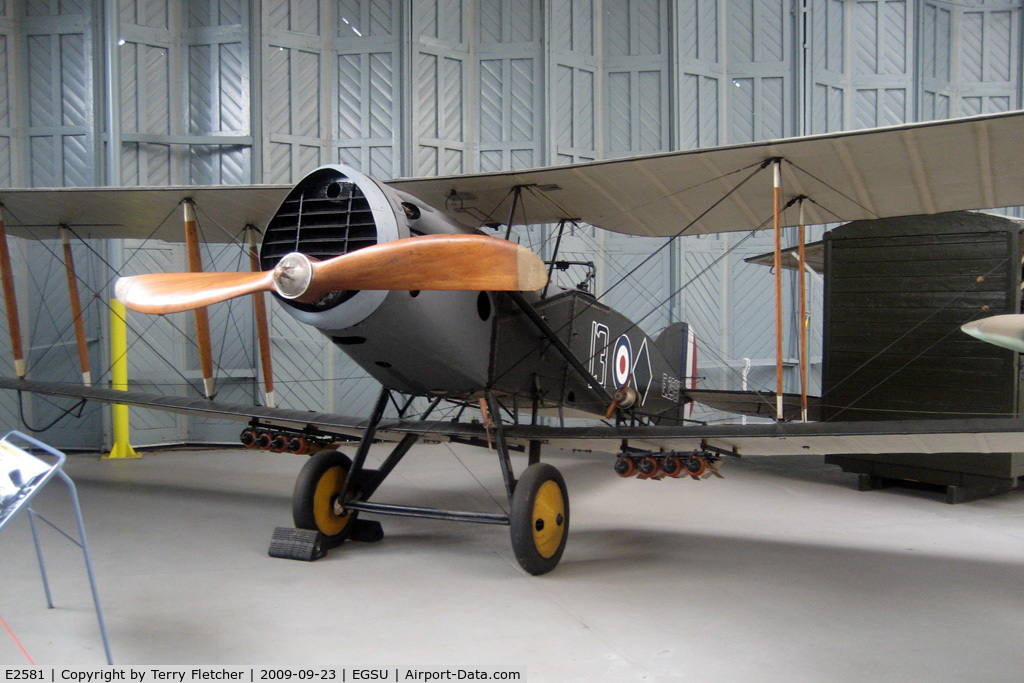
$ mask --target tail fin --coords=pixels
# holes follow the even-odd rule
[[[691,325],[684,322],[673,323],[663,330],[656,340],[655,345],[670,362],[678,359],[677,370],[685,388],[695,389],[697,381],[697,355],[696,338]]]
[[[692,326],[684,322],[676,322],[665,328],[655,341],[655,345],[670,363],[678,359],[677,371],[684,389],[696,389],[697,381],[697,353],[696,338]],[[691,401],[687,414],[692,415],[693,406]]]

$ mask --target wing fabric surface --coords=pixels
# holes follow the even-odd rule
[[[0,377],[0,388],[37,394],[74,399],[82,399],[104,403],[119,403],[190,415],[246,421],[253,419],[265,419],[300,427],[310,424],[358,433],[366,419],[301,410],[269,408],[250,405],[226,404],[199,398],[192,398],[90,387],[74,384],[35,381],[9,377]]]
[[[764,171],[737,188],[745,177],[771,158],[782,158],[783,203],[801,195],[811,199],[805,205],[808,225],[874,218],[1024,205],[1024,112],[1011,113],[651,155],[541,169],[433,178],[395,180],[387,183],[441,209],[465,224],[475,226],[488,221],[505,222],[511,209],[513,187],[522,186],[515,222],[546,223],[570,217],[611,231],[645,236],[674,236],[693,222],[685,234],[754,230],[772,215],[772,172]],[[784,214],[784,226],[797,224],[797,210]],[[728,197],[704,217],[697,218],[731,191]]]
[[[272,185],[224,186],[66,188],[0,189],[0,198],[7,232],[15,236],[36,239],[59,239],[58,226],[67,224],[82,238],[153,238],[171,242],[185,241],[180,204],[187,198],[194,201],[200,224],[204,230],[202,238],[207,242],[229,243],[238,240],[243,227],[252,224],[262,229],[280,205],[292,186]]]
[[[806,195],[807,224],[1024,205],[1024,111],[992,115],[650,155],[538,169],[387,181],[392,188],[409,193],[470,227],[508,220],[515,187],[523,187],[513,222],[536,224],[574,218],[611,231],[646,236],[674,236],[686,227],[686,234],[752,230],[772,215],[772,173],[756,171],[767,160],[781,157],[784,201]],[[152,237],[169,241],[183,240],[180,220],[167,220],[185,197],[194,199],[206,241],[231,241],[246,223],[264,227],[291,187],[280,185],[149,188],[79,188],[0,190],[0,198],[9,233],[23,237],[55,238],[58,224],[67,224],[84,237]],[[796,210],[784,213],[784,226],[797,223]]]
[[[804,454],[949,453],[1019,452],[1020,433],[1024,430],[1023,418],[981,418],[956,420],[920,420],[872,422],[726,424],[713,426],[615,427],[604,425],[589,427],[563,427],[519,425],[506,427],[506,435],[511,442],[522,444],[534,439],[557,447],[616,453],[623,439],[638,448],[688,450],[699,448],[702,442],[743,455],[762,456]],[[254,419],[301,428],[310,425],[339,435],[358,436],[367,423],[364,419],[302,410],[273,409],[256,406],[229,405],[203,399],[174,397],[0,377],[0,388],[108,403],[121,403],[181,413],[247,421]],[[481,424],[391,419],[382,421],[375,435],[388,441],[412,433],[435,439],[474,439],[485,443],[486,431]]]

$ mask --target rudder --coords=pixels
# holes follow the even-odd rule
[[[673,363],[685,388],[695,389],[697,380],[697,357],[696,338],[691,325],[685,322],[677,322],[671,324],[663,330],[655,341],[655,345],[669,362]]]

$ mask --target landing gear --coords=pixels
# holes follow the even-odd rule
[[[540,575],[552,571],[560,560],[567,542],[569,523],[569,503],[564,479],[557,469],[547,463],[538,463],[528,467],[516,484],[512,499],[512,507],[509,519],[512,546],[516,559],[524,570],[533,575]]]
[[[302,468],[296,482],[293,497],[293,520],[296,528],[320,531],[330,546],[335,546],[344,541],[357,513],[343,509],[340,499],[352,464],[348,457],[337,451],[321,451],[310,458]]]
[[[357,518],[360,513],[388,515],[509,526],[513,552],[521,567],[532,575],[545,574],[555,568],[561,559],[568,537],[569,509],[567,489],[562,475],[550,464],[532,462],[516,481],[497,403],[488,392],[486,408],[492,418],[488,427],[499,462],[511,513],[491,513],[447,510],[382,503],[370,500],[374,493],[419,439],[418,432],[407,433],[380,465],[373,469],[365,468],[367,456],[391,394],[385,388],[379,397],[352,459],[335,450],[322,450],[311,457],[302,468],[295,485],[293,500],[294,529],[277,528],[269,551],[272,556],[293,559],[312,560],[322,556],[326,550],[347,540],[373,542],[383,539],[381,523]],[[539,458],[541,446],[531,445],[529,459]],[[437,398],[420,418],[424,421],[441,400]]]

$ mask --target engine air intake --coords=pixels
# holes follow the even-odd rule
[[[336,169],[324,168],[308,176],[291,191],[267,226],[260,252],[260,265],[262,270],[271,270],[288,253],[299,252],[318,260],[325,260],[376,244],[378,240],[377,229],[368,200],[358,185]],[[352,297],[356,292],[331,293],[313,306],[289,302],[299,308],[319,310],[336,305]]]

